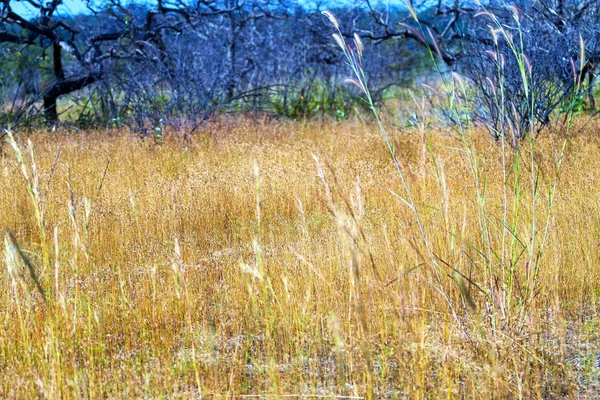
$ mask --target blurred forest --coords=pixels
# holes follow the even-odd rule
[[[257,113],[292,119],[319,116],[342,119],[364,105],[354,89],[343,84],[348,71],[321,6],[282,0],[160,0],[156,3],[134,3],[112,0],[96,5],[88,2],[86,14],[69,15],[62,11],[62,0],[48,2],[26,1],[36,16],[15,12],[17,0],[2,0],[0,7],[0,125],[5,128],[61,123],[81,127],[128,126],[140,135],[152,135],[170,127],[189,134],[214,113]],[[416,87],[424,80],[440,72],[459,71],[474,85],[480,119],[498,118],[490,101],[496,63],[485,52],[493,46],[489,22],[480,17],[488,8],[514,26],[514,16],[506,2],[486,3],[485,9],[471,2],[429,2],[394,6],[366,3],[342,4],[331,10],[337,17],[344,35],[359,34],[365,45],[364,69],[375,101],[380,104],[387,98],[407,96],[405,88]],[[539,77],[541,98],[534,106],[544,105],[538,120],[545,126],[550,115],[577,95],[581,107],[595,108],[592,94],[599,49],[598,1],[551,0],[519,3],[518,30],[526,40],[523,48],[535,63],[531,74]],[[506,76],[521,87],[518,66],[508,66]],[[530,115],[529,101],[513,114]],[[577,81],[586,79],[587,101],[583,100],[584,89]],[[581,43],[585,43],[586,58],[579,60]],[[501,129],[508,122],[496,121],[495,129]],[[517,90],[509,95],[514,99],[520,96]]]

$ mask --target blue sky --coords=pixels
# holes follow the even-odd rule
[[[57,10],[59,15],[73,15],[87,13],[86,0],[63,0],[63,4]],[[29,18],[37,16],[37,10],[30,4],[21,0],[11,1],[11,6],[14,11]],[[342,3],[353,4],[351,3],[358,4],[363,2],[360,0],[336,0],[300,0],[302,3],[311,5],[320,4],[321,9],[326,8],[328,3],[332,8]],[[405,0],[390,0],[391,4],[399,5],[404,4]],[[156,1],[139,0],[140,3],[152,4]],[[384,3],[384,0],[371,0],[375,3]],[[99,0],[97,4],[101,4]]]
[[[85,13],[87,9],[86,6],[86,2],[81,0],[63,0],[63,4],[59,6],[58,11],[60,15],[65,15],[69,14],[73,15],[78,14]],[[19,14],[24,16],[31,17],[37,15],[37,10],[30,4],[26,2],[22,1],[11,1],[11,6],[14,11]]]

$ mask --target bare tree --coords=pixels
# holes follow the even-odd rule
[[[47,121],[53,123],[59,120],[58,100],[68,95],[70,104],[79,110],[79,120],[88,123],[114,121],[125,122],[144,135],[157,131],[166,126],[186,126],[191,132],[203,120],[218,110],[226,112],[263,112],[295,118],[323,114],[333,114],[343,119],[361,100],[337,84],[343,77],[339,55],[331,44],[319,10],[281,0],[202,0],[190,3],[182,0],[159,0],[153,4],[109,0],[99,5],[90,1],[87,13],[76,16],[65,14],[62,0],[45,3],[27,0],[27,4],[35,11],[35,17],[16,12],[16,0],[0,0],[0,50],[8,52],[18,63],[4,63],[13,73],[1,75],[9,77],[9,92],[22,97],[22,108],[33,110],[39,107]],[[380,99],[392,92],[397,85],[409,81],[421,54],[403,49],[402,43],[393,39],[372,46],[368,39],[365,44],[370,55],[364,63],[376,98]],[[374,32],[379,25],[361,10],[346,7],[339,10],[338,15],[348,25],[366,32]],[[397,53],[403,51],[405,56],[398,58]]]
[[[389,13],[379,11],[367,0],[371,16],[377,25],[377,29],[362,32],[363,36],[379,42],[400,38],[415,40],[448,67],[458,71],[468,78],[476,90],[476,96],[471,99],[477,106],[472,108],[475,118],[486,123],[495,136],[508,129],[513,129],[518,137],[523,137],[529,129],[537,131],[551,123],[551,117],[580,106],[583,92],[587,92],[590,109],[596,109],[593,94],[597,66],[600,61],[600,2],[593,0],[580,1],[560,0],[517,1],[513,4],[492,0],[480,6],[468,1],[438,2],[434,7],[424,8],[411,2],[402,19],[391,22]],[[532,90],[524,89],[519,63],[514,56],[515,51],[526,60]],[[504,103],[499,104],[496,89],[501,87],[505,90]],[[518,44],[510,43],[512,36],[519,39]],[[508,35],[495,36],[500,31],[504,31]]]
[[[43,61],[49,59],[52,70],[52,81],[45,86],[42,93],[45,115],[51,121],[57,120],[58,116],[56,105],[57,99],[61,96],[83,88],[95,82],[99,77],[91,71],[82,70],[76,75],[69,75],[66,70],[64,53],[68,53],[84,66],[88,65],[93,61],[86,52],[81,51],[75,41],[76,36],[80,33],[77,29],[64,23],[61,19],[54,18],[58,8],[63,2],[56,0],[48,3],[29,1],[29,3],[39,11],[39,16],[31,21],[13,10],[10,0],[2,0],[0,12],[0,42],[11,43],[26,46],[38,45],[41,52],[40,56]]]
[[[10,43],[20,46],[19,51],[24,47],[34,48],[40,55],[36,57],[37,69],[44,70],[48,65],[51,72],[45,76],[37,95],[43,99],[43,111],[47,120],[53,122],[58,120],[57,100],[62,96],[81,90],[98,82],[129,63],[143,65],[150,62],[169,66],[176,61],[169,58],[173,37],[191,29],[205,16],[231,15],[242,6],[241,2],[232,5],[219,3],[208,0],[195,3],[194,8],[179,2],[176,7],[160,0],[155,8],[140,6],[127,6],[117,0],[110,1],[97,10],[90,6],[93,17],[90,25],[90,17],[68,18],[59,16],[59,8],[63,5],[62,0],[54,0],[48,3],[28,0],[28,4],[37,10],[37,16],[31,19],[14,11],[13,0],[2,0],[0,11],[0,43]],[[238,64],[230,62],[229,69],[235,72]],[[28,104],[34,103],[38,98],[33,95]],[[229,52],[235,52],[235,47],[231,43]],[[88,26],[81,27],[81,22],[86,22]]]

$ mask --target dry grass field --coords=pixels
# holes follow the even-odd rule
[[[0,228],[5,232],[0,277],[0,398],[368,398],[593,398],[600,395],[600,250],[600,124],[590,124],[567,140],[556,188],[552,190],[564,137],[560,132],[541,135],[533,150],[526,142],[519,154],[507,149],[505,164],[521,166],[503,169],[501,146],[482,131],[474,130],[472,147],[464,147],[454,132],[431,130],[424,137],[418,129],[390,132],[420,220],[403,200],[404,188],[376,126],[357,122],[269,122],[224,119],[210,123],[189,140],[167,137],[162,144],[136,139],[125,132],[45,133],[16,136],[24,160],[19,164],[14,149],[5,141],[0,154]],[[32,142],[35,168],[31,162],[27,139]]]

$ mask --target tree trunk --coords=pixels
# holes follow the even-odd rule
[[[44,116],[47,122],[52,124],[58,122],[59,118],[57,108],[57,102],[58,96],[51,92],[43,96],[43,102],[44,112]]]
[[[66,95],[78,90],[80,90],[96,82],[98,78],[92,75],[81,78],[69,80],[61,80],[57,82],[51,87],[46,92],[43,99],[44,111],[44,115],[47,122],[52,123],[59,121],[59,117],[57,109],[57,101],[60,96]]]

